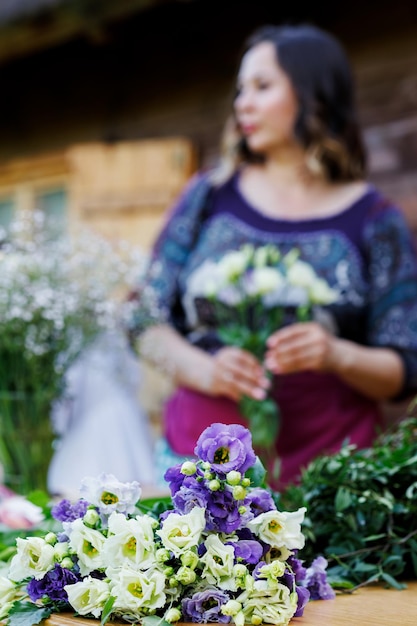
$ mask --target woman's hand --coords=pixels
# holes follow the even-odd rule
[[[269,337],[267,341],[267,350],[264,361],[266,368],[276,374],[286,374],[309,370],[314,371],[332,371],[335,367],[335,362],[337,358],[337,338],[330,334],[317,322],[306,322],[293,324],[279,330]]]
[[[212,373],[208,393],[215,396],[225,396],[237,402],[245,395],[258,400],[263,400],[266,396],[266,391],[269,386],[269,381],[265,374],[264,369],[256,358],[248,352],[239,348],[227,346],[220,349],[212,358]]]

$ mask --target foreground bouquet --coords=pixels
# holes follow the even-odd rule
[[[307,571],[296,557],[296,552],[305,545],[301,529],[305,508],[290,513],[277,510],[269,492],[256,486],[257,460],[252,448],[250,431],[238,425],[214,424],[202,433],[195,450],[198,460],[171,468],[166,475],[172,494],[172,507],[156,518],[139,500],[141,492],[138,483],[121,484],[111,475],[84,479],[81,491],[82,498],[74,503],[64,500],[53,508],[53,515],[62,522],[62,533],[17,540],[17,552],[10,563],[9,578],[0,579],[1,618],[7,618],[10,626],[38,623],[53,612],[73,610],[79,614],[100,618],[103,624],[111,617],[147,624],[178,621],[234,623],[241,626],[245,623],[286,625],[294,615],[301,615],[312,590],[314,597],[332,597],[333,593],[326,581],[325,560],[320,558]]]
[[[191,320],[200,318],[216,329],[217,335],[224,344],[237,346],[252,353],[262,363],[265,355],[267,338],[283,325],[313,318],[322,306],[332,304],[337,298],[337,293],[324,279],[317,276],[311,265],[299,259],[299,250],[293,249],[283,256],[273,244],[256,248],[251,245],[244,245],[239,250],[228,252],[217,262],[209,260],[202,264],[190,277],[184,305]],[[273,399],[256,400],[245,396],[240,402],[239,409],[248,421],[252,433],[254,445],[264,456],[277,437],[279,428],[279,408]]]

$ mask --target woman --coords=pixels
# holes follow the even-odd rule
[[[279,488],[298,478],[302,467],[319,454],[338,450],[346,438],[360,447],[370,445],[380,424],[379,401],[402,397],[417,390],[417,259],[412,239],[400,212],[365,181],[365,156],[357,123],[350,67],[341,46],[332,36],[312,26],[264,27],[251,36],[240,65],[232,124],[227,131],[227,157],[218,172],[193,180],[174,209],[155,246],[149,280],[166,310],[166,321],[147,329],[142,338],[142,351],[170,372],[178,387],[164,409],[164,422],[168,449],[180,455],[191,455],[200,432],[212,422],[245,423],[236,406],[243,394],[259,400],[271,393],[280,406],[282,425],[275,447],[281,462],[280,480],[272,485]],[[268,339],[265,362],[260,363],[248,352],[213,341],[204,319],[189,320],[183,311],[191,274],[207,258],[219,259],[225,252],[249,242],[257,246],[272,242],[284,252],[297,246],[303,258],[341,294],[337,302],[326,309],[332,325],[316,322],[296,323],[276,330]],[[270,389],[266,370],[275,375]]]

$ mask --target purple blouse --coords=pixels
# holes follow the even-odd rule
[[[197,267],[209,258],[217,260],[226,252],[248,242],[258,247],[272,242],[284,253],[297,246],[301,253],[300,258],[313,266],[316,272],[341,294],[339,300],[323,310],[323,320],[340,336],[364,345],[389,347],[397,351],[403,360],[406,372],[402,396],[417,390],[417,257],[412,238],[401,212],[371,187],[354,203],[332,216],[298,220],[272,218],[263,214],[248,202],[240,192],[238,173],[220,187],[212,187],[205,176],[196,177],[187,188],[172,211],[154,249],[151,276],[150,280],[169,321],[192,342],[208,350],[215,350],[221,345],[213,327],[199,315],[188,315],[187,288],[190,277]],[[279,488],[298,477],[301,468],[320,453],[334,452],[347,440],[362,447],[372,444],[380,419],[379,404],[355,391],[333,374],[306,372],[274,377],[272,393],[281,410],[281,429],[276,446],[281,462],[280,481],[273,486]],[[166,436],[172,449],[179,454],[191,455],[200,432],[213,422],[246,424],[233,401],[223,398],[215,398],[181,387],[167,402],[164,415]]]

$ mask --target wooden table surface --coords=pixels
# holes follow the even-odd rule
[[[371,586],[363,588],[352,594],[337,595],[335,600],[309,602],[302,618],[294,618],[291,623],[292,626],[417,626],[417,582],[411,582],[405,590],[385,589],[379,586]],[[73,617],[67,614],[57,614],[46,620],[45,626],[92,626],[95,622],[91,620]]]

